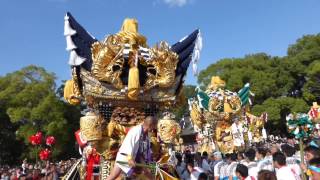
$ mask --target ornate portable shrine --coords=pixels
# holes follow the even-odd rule
[[[230,91],[225,89],[225,82],[217,76],[213,76],[210,84],[205,92],[199,89],[197,93],[197,98],[193,100],[190,104],[191,109],[190,116],[196,130],[199,134],[200,138],[203,138],[204,144],[202,144],[201,150],[209,152],[217,146],[221,152],[226,153],[233,152],[234,148],[231,126],[234,120],[240,116],[241,106],[241,101],[235,92]]]
[[[103,179],[109,174],[112,163],[123,139],[130,128],[140,123],[149,115],[159,115],[159,112],[167,111],[178,104],[185,76],[190,62],[195,68],[201,48],[201,40],[200,31],[196,30],[178,42],[170,46],[167,42],[161,41],[153,47],[147,46],[147,39],[138,32],[138,22],[134,19],[125,19],[119,33],[109,35],[100,42],[91,35],[68,13],[65,17],[64,33],[67,44],[67,49],[70,53],[69,63],[72,71],[72,79],[65,83],[64,96],[67,102],[74,105],[82,104],[87,106],[88,111],[86,115],[80,119],[80,130],[76,132],[77,141],[81,147],[83,156],[83,162],[80,169],[82,179],[86,176],[96,175]],[[179,136],[180,130],[168,116],[163,120],[159,121],[158,132],[165,142],[172,143],[174,138]],[[155,139],[156,135],[153,137],[154,148],[159,147]],[[93,174],[96,166],[100,168],[99,174]],[[99,159],[95,159],[95,155],[99,155]],[[168,133],[172,133],[170,138]]]
[[[197,139],[202,142],[199,147],[199,151],[203,152],[204,151],[210,152],[215,149],[220,151],[223,153],[231,153],[244,148],[246,142],[259,142],[263,140],[264,129],[264,125],[266,118],[266,113],[262,114],[261,117],[257,117],[247,112],[245,106],[250,100],[248,96],[249,92],[249,84],[246,84],[244,88],[239,91],[239,93],[233,92],[226,89],[225,88],[226,83],[219,76],[213,76],[209,85],[205,92],[198,88],[197,91],[197,97],[189,102],[190,108],[190,115],[195,131],[199,133]]]
[[[320,129],[320,107],[317,102],[313,102],[313,104],[310,109],[308,113],[309,117],[315,125],[316,129]]]

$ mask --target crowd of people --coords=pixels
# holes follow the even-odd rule
[[[76,159],[70,159],[65,161],[61,161],[57,163],[54,163],[47,161],[46,162],[30,163],[25,159],[22,164],[21,166],[12,167],[8,166],[1,166],[0,169],[0,179],[3,180],[57,180],[64,176],[76,161]]]
[[[320,141],[314,140],[305,144],[304,153],[304,159],[302,163],[299,148],[299,144],[292,138],[279,140],[278,142],[271,142],[252,145],[240,150],[236,153],[223,154],[218,151],[209,154],[206,152],[195,152],[187,148],[184,152],[175,152],[176,162],[176,170],[181,180],[303,180],[303,176],[310,180],[320,180]],[[16,167],[0,166],[0,174],[1,180],[15,180],[19,179],[24,180],[54,180],[59,179],[64,176],[76,161],[76,158],[56,163],[45,162],[32,164],[24,160],[21,166]]]
[[[188,150],[182,153],[176,153],[177,163],[176,170],[182,180],[245,180],[298,180],[303,179],[303,175],[306,179],[315,180],[320,180],[320,150],[318,145],[313,141],[305,145],[304,152],[304,162],[301,162],[299,147],[299,144],[294,139],[290,138],[282,142],[278,142],[259,144],[245,148],[246,150],[241,150],[237,153],[222,154],[221,152],[216,151],[211,154],[205,152],[201,153]]]

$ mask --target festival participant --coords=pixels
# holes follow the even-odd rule
[[[221,161],[222,161],[222,156],[221,152],[217,151],[215,152],[213,152],[210,157],[211,157],[210,160],[209,164],[210,166],[211,171],[212,173],[214,172],[214,168],[217,163]]]
[[[228,176],[228,171],[227,171],[230,161],[230,154],[225,154],[225,157],[223,161],[224,162],[221,166],[219,170],[219,174],[218,172],[219,178],[217,179],[226,179],[230,178]],[[216,167],[218,165],[217,163]],[[215,177],[216,179],[216,174]]]
[[[305,158],[308,163],[311,159],[317,158],[320,158],[320,149],[314,146],[307,146],[304,150],[305,154]]]
[[[232,153],[231,155],[230,153],[229,164],[227,168],[227,175],[229,178],[229,180],[232,180],[236,178],[236,168],[239,163],[237,161],[237,155],[236,153]]]
[[[282,152],[285,154],[286,158],[286,162],[287,166],[290,166],[288,167],[293,168],[296,173],[300,176],[301,174],[301,170],[300,166],[297,161],[298,161],[294,156],[295,152],[295,148],[288,144],[283,144],[281,147]]]
[[[148,132],[150,132],[157,126],[157,121],[153,116],[149,116],[144,120],[143,124],[138,125],[130,129],[123,142],[119,150],[117,155],[116,160],[117,161],[127,162],[129,164],[122,164],[116,163],[107,180],[113,180],[117,178],[121,173],[121,171],[128,175],[132,174],[132,172],[137,163],[146,163],[151,159],[151,155],[150,140],[148,136]],[[151,176],[149,172],[145,171],[145,176]]]
[[[263,170],[267,170],[272,171],[274,170],[272,162],[272,158],[271,151],[268,156],[267,153],[267,152],[265,148],[259,147],[256,152],[256,157],[258,161],[257,165],[258,171]]]
[[[320,158],[320,149],[314,146],[308,146],[304,149],[305,155],[306,165],[305,163],[301,163],[300,166],[303,172],[306,172],[307,170],[307,165],[308,165],[310,160],[316,158]]]
[[[280,150],[277,144],[272,144],[270,151],[271,155],[272,155],[276,153],[281,151]]]
[[[204,170],[202,168],[198,167],[194,167],[194,163],[191,161],[187,163],[187,168],[190,174],[190,180],[198,180],[199,176],[203,173],[204,173]]]
[[[255,178],[251,176],[249,176],[248,171],[248,167],[242,164],[238,164],[236,168],[236,174],[239,180],[255,180]]]
[[[183,161],[182,163],[182,157],[179,153],[179,156],[177,153],[176,157],[178,161],[176,168],[176,170],[181,180],[186,180],[190,179],[190,176],[187,170],[186,165]]]
[[[22,165],[21,164],[22,170],[22,174],[26,174],[26,170],[28,166],[27,159],[24,159]]]
[[[276,152],[278,153],[273,154],[273,161],[274,167],[276,170],[276,176],[278,180],[299,180],[300,178],[296,172],[291,168],[286,165],[286,158],[284,154],[280,152]]]
[[[202,162],[201,166],[203,170],[207,173],[209,173],[210,169],[210,166],[208,160],[208,154],[205,150],[202,154]]]
[[[277,178],[274,172],[267,170],[261,170],[260,172],[259,170],[258,176],[258,180],[277,180]]]
[[[244,156],[244,153],[242,152],[238,152],[237,155],[238,162],[242,164],[247,165],[247,161]]]
[[[196,152],[194,156],[194,162],[195,162],[194,166],[197,167],[202,167],[202,162],[201,153],[200,152]]]
[[[200,173],[197,180],[208,180],[208,175],[205,173]]]
[[[310,175],[310,180],[319,180],[320,178],[320,158],[313,158],[315,159],[311,159],[309,162],[310,166],[309,164],[308,169],[309,169],[311,174]]]
[[[214,174],[214,178],[215,180],[219,180],[221,176],[221,168],[226,165],[228,164],[222,159],[222,155],[221,152],[215,152],[214,154],[215,162],[213,170]]]
[[[295,147],[295,139],[293,135],[289,135],[287,138],[287,144],[292,147]]]
[[[214,166],[217,162],[215,159],[214,153],[212,153],[209,158],[209,169],[210,169],[208,173],[210,179],[214,179]]]
[[[257,162],[255,162],[256,151],[252,148],[248,150],[245,154],[245,155],[247,159],[247,163],[246,165],[248,169],[248,174],[252,177],[257,178],[258,173],[259,169],[258,171],[258,166]]]
[[[244,142],[243,131],[244,133],[243,124],[239,121],[240,120],[236,118],[235,117],[234,122],[231,127],[231,129],[233,137],[234,145],[236,148],[237,149],[242,149],[240,148],[244,146]]]

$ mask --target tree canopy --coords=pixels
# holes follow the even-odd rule
[[[60,97],[56,95],[56,87],[54,74],[48,72],[43,68],[35,66],[28,66],[18,71],[5,75],[7,76],[0,77],[0,110],[1,126],[5,127],[1,131],[1,133],[7,131],[5,138],[1,139],[1,148],[12,142],[16,143],[25,148],[22,154],[15,154],[16,160],[21,157],[34,159],[36,156],[30,147],[25,145],[29,144],[28,139],[31,135],[39,131],[43,132],[46,135],[51,135],[55,136],[58,143],[55,145],[53,153],[53,158],[62,158],[66,157],[75,151],[74,144],[74,137],[73,133],[78,126],[78,122],[80,115],[80,110],[75,107],[70,106],[63,102]],[[0,158],[5,161],[7,157]],[[6,151],[5,149],[1,149],[1,151]],[[9,162],[13,162],[12,158]]]

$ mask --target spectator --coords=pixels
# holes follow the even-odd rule
[[[237,176],[239,180],[252,180],[248,173],[248,167],[242,164],[238,164],[236,168],[236,176]]]
[[[187,168],[190,174],[190,180],[198,180],[200,174],[205,172],[203,170],[203,169],[199,167],[195,167],[193,162],[189,162],[188,164],[187,162]]]
[[[223,167],[227,167],[228,163],[227,165],[227,162],[222,159],[222,155],[221,152],[215,152],[214,155],[216,164],[214,166],[214,171],[213,169],[214,175],[214,179],[216,180],[220,180],[218,179],[225,177],[222,174],[222,169]]]
[[[258,169],[258,171],[263,170],[267,170],[272,171],[274,170],[272,162],[272,157],[271,152],[270,150],[270,154],[271,155],[267,156],[267,152],[265,148],[259,147],[256,152],[256,157],[258,161],[257,165]]]
[[[310,180],[319,180],[320,178],[320,158],[315,158],[313,160],[312,158],[309,162],[309,164],[310,164],[308,168],[310,171]]]
[[[280,152],[278,152],[273,154],[273,161],[274,167],[276,170],[276,176],[278,180],[298,180],[297,176],[298,177],[299,177],[297,173],[291,168],[286,165],[286,158],[284,154]]]
[[[316,158],[320,158],[320,149],[314,146],[308,146],[304,149],[305,155],[306,165],[303,161],[300,165],[302,171],[305,172],[307,171],[307,165],[309,165],[309,161],[312,159]]]
[[[206,173],[200,173],[198,179],[199,180],[208,180],[208,177]]]
[[[229,164],[227,168],[227,175],[229,178],[229,179],[233,180],[231,179],[236,178],[236,171],[235,171],[238,164],[237,159],[237,155],[236,153],[232,153],[231,155],[230,153],[229,163],[227,164]]]
[[[277,178],[274,172],[267,170],[261,170],[260,172],[259,170],[258,177],[257,179],[260,180],[277,180]]]
[[[203,170],[207,173],[211,172],[210,171],[210,166],[208,160],[208,153],[204,151],[202,154],[202,162],[201,166]]]
[[[305,154],[305,158],[308,163],[311,159],[318,158],[320,157],[320,149],[314,146],[307,146],[304,150]]]
[[[186,164],[182,162],[182,156],[179,154],[176,155],[178,162],[176,168],[176,170],[181,180],[186,180],[190,179],[190,176],[187,170],[186,165]]]
[[[256,151],[252,148],[248,150],[245,154],[247,160],[247,164],[246,165],[248,168],[248,172],[251,177],[257,178],[258,173],[259,169],[258,171],[258,165],[256,161],[255,163]]]
[[[289,145],[287,144],[283,144],[281,147],[282,152],[283,152],[286,157],[286,162],[287,166],[293,169],[294,169],[294,170],[300,177],[301,173],[301,169],[299,164],[298,163],[296,158],[294,157],[293,157],[295,153],[295,149],[294,146]]]

